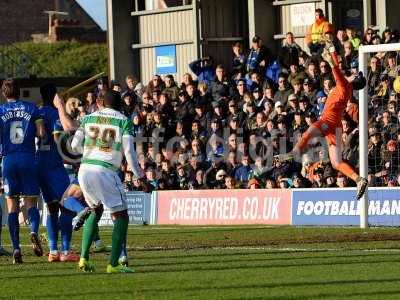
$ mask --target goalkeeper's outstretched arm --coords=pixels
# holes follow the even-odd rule
[[[325,48],[322,54],[323,59],[331,66],[334,79],[336,83],[336,89],[341,89],[339,90],[343,91],[347,88],[348,82],[339,68],[337,55],[334,48],[330,48],[329,52],[326,48]]]

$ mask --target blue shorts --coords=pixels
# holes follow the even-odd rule
[[[7,155],[3,157],[2,166],[2,172],[4,188],[5,195],[10,197],[13,196],[38,196],[40,192],[38,182],[37,170],[35,162],[35,153],[13,153]]]
[[[64,193],[67,189],[69,185],[69,177],[63,165],[57,166],[59,167],[48,168],[48,166],[43,166],[39,164],[38,170],[39,184],[43,197],[44,201],[47,203],[54,201],[60,201]]]

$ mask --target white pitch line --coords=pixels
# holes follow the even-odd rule
[[[243,247],[240,246],[236,247],[213,247],[209,249],[218,250],[263,250],[273,252],[334,252],[332,251],[353,252],[400,252],[400,249],[389,249],[391,248],[384,249],[386,248],[380,249],[377,248],[373,249],[355,249],[333,248],[283,248],[261,247]]]
[[[237,230],[240,229],[257,229],[272,228],[277,226],[273,226],[251,227],[240,227],[216,226],[204,226],[198,227],[200,226],[193,227],[187,226],[189,227],[145,227],[145,229],[142,227],[135,225],[131,225],[128,230],[134,230],[141,231],[145,233],[147,231],[152,231],[173,230],[178,230],[182,231],[187,230],[196,231],[200,231],[204,229],[214,229],[218,230],[223,229],[228,229],[226,230],[233,229]],[[100,228],[100,234],[103,232],[113,232],[112,228],[108,229],[109,228],[105,229],[101,227]]]
[[[197,247],[189,248],[179,247],[175,248],[157,247],[127,247],[127,250],[144,251],[162,251],[191,250],[247,250],[261,250],[271,252],[328,252],[338,252],[336,251],[345,252],[389,252],[400,253],[400,249],[394,248],[386,248],[378,249],[380,248],[364,249],[355,249],[333,248],[282,248],[264,247],[254,246],[256,247],[236,246],[230,247]],[[21,244],[22,247],[31,247],[31,244]],[[12,247],[12,244],[3,244],[4,247]],[[81,245],[70,245],[75,248],[79,248]]]

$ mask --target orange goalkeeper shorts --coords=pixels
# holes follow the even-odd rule
[[[338,139],[341,139],[341,121],[339,118],[339,123],[336,119],[334,122],[323,118],[320,119],[312,124],[319,129],[327,141],[328,145],[337,145]]]

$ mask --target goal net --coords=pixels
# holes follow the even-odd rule
[[[400,94],[400,43],[386,44],[359,46],[359,70],[363,72],[367,80],[367,87],[359,92],[359,161],[360,175],[369,179],[370,187],[365,195],[361,200],[360,225],[363,228],[370,226],[400,226],[400,132],[400,116],[398,99]]]

